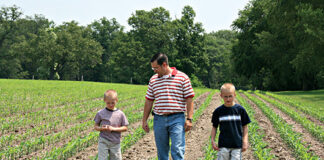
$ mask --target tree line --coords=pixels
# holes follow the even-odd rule
[[[237,73],[249,79],[251,85],[259,89],[276,90],[309,90],[313,89],[324,88],[324,0],[252,0],[239,14],[239,18],[233,22],[233,26],[237,33],[238,42],[233,47],[233,54],[234,67]]]
[[[128,32],[114,18],[110,19],[104,17],[86,26],[81,26],[75,21],[68,22],[58,25],[41,15],[24,16],[18,6],[2,7],[0,11],[0,78],[36,79],[57,80],[78,80],[119,83],[146,84],[153,73],[149,64],[151,56],[158,52],[167,53],[171,65],[188,74],[195,87],[202,87],[219,88],[222,83],[231,82],[243,89],[262,89],[266,90],[311,89],[323,88],[323,54],[321,50],[323,46],[323,21],[323,2],[305,1],[302,6],[298,7],[299,3],[292,1],[286,6],[286,1],[282,4],[268,0],[253,0],[239,14],[239,18],[233,22],[233,30],[221,30],[216,32],[206,33],[202,24],[194,21],[196,13],[191,6],[184,6],[180,19],[172,19],[168,11],[162,7],[154,8],[150,11],[138,10],[129,17],[128,23],[131,28]],[[298,15],[305,16],[305,20],[291,20],[290,18]],[[285,18],[280,17],[281,12],[289,12]],[[313,66],[305,68],[304,64]],[[268,8],[271,3],[272,7]]]

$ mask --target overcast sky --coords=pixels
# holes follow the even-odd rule
[[[0,0],[0,7],[8,7],[14,5],[20,7],[24,15],[31,16],[35,14],[42,14],[48,19],[54,21],[57,26],[65,22],[75,20],[81,25],[87,25],[100,18],[105,17],[109,19],[114,18],[123,26],[128,30],[130,29],[127,22],[128,18],[138,10],[144,10],[149,11],[153,8],[159,7],[161,6],[170,12],[170,15],[173,20],[181,17],[181,12],[184,6],[189,5],[193,8],[196,13],[195,22],[201,22],[206,32],[217,31],[223,29],[231,29],[231,24],[238,16],[239,10],[243,10],[249,1],[250,0]]]

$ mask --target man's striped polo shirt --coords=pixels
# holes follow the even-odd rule
[[[186,111],[186,99],[194,97],[194,93],[189,77],[184,73],[175,69],[175,67],[171,67],[173,70],[171,74],[160,77],[156,74],[151,77],[146,95],[146,99],[153,101],[155,100],[155,103],[153,111],[156,114],[160,115]]]

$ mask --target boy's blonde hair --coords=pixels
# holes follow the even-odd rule
[[[118,100],[117,96],[118,96],[116,91],[112,89],[107,90],[104,94],[104,100],[109,97],[113,99],[114,99]]]
[[[221,90],[220,88],[221,92],[226,91],[231,91],[235,92],[235,86],[231,83],[225,83],[221,86]]]

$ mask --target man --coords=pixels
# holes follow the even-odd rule
[[[157,53],[152,57],[151,62],[152,69],[156,74],[152,76],[149,82],[144,109],[142,124],[142,128],[147,132],[149,132],[149,128],[147,122],[147,120],[152,109],[153,103],[155,100],[155,105],[152,113],[154,116],[154,132],[156,145],[158,153],[158,160],[169,160],[169,149],[170,151],[169,141],[171,138],[171,155],[173,160],[184,160],[185,144],[185,131],[189,131],[192,127],[193,107],[193,102],[194,92],[189,77],[184,73],[178,70],[174,67],[169,67],[168,58],[165,54]],[[187,118],[185,118],[185,113],[187,110]]]

